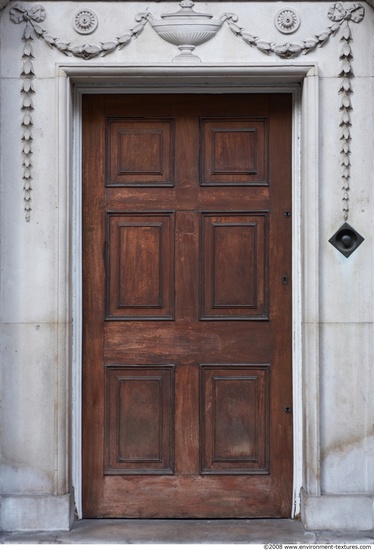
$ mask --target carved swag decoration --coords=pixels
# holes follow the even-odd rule
[[[119,36],[109,41],[96,44],[85,43],[77,45],[53,36],[40,25],[46,18],[46,9],[38,4],[28,9],[18,4],[10,9],[10,20],[15,23],[26,23],[22,38],[24,43],[22,59],[23,63],[21,73],[22,85],[21,89],[22,99],[22,141],[24,205],[26,221],[30,221],[32,181],[33,102],[35,73],[34,68],[33,41],[35,36],[43,41],[51,48],[57,50],[67,56],[73,56],[88,60],[107,55],[123,48],[140,35],[152,15],[148,11],[135,15],[135,25]],[[260,38],[250,33],[238,24],[239,17],[232,13],[225,13],[221,17],[228,25],[231,31],[249,45],[268,55],[273,54],[281,58],[289,59],[308,54],[317,48],[324,46],[327,41],[341,30],[341,69],[338,76],[342,79],[339,90],[340,98],[341,157],[343,204],[343,219],[347,221],[349,213],[351,139],[352,83],[353,76],[352,63],[353,56],[351,46],[352,38],[350,22],[359,23],[364,19],[365,9],[361,4],[356,3],[346,10],[341,3],[335,3],[329,9],[327,15],[332,23],[323,31],[305,40],[277,44]]]

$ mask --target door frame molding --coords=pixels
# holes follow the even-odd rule
[[[82,179],[81,175],[82,135],[81,102],[83,94],[109,93],[293,93],[293,179],[292,184],[293,206],[293,235],[292,252],[293,274],[293,348],[294,450],[293,517],[300,513],[301,489],[308,495],[320,496],[319,387],[319,220],[318,197],[319,184],[318,163],[318,69],[315,63],[285,63],[267,64],[200,64],[195,66],[177,65],[173,63],[158,65],[99,65],[83,63],[56,64],[58,124],[59,251],[59,296],[69,312],[71,321],[59,339],[61,373],[66,372],[59,396],[60,425],[64,430],[66,445],[64,462],[67,478],[72,480],[78,517],[82,518],[82,468],[81,463],[82,441],[82,235]]]

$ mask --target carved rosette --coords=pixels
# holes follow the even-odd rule
[[[286,34],[290,34],[295,32],[299,27],[301,22],[299,14],[293,9],[289,8],[285,8],[278,11],[275,17],[274,23],[279,32]]]
[[[73,20],[73,26],[76,32],[80,34],[89,34],[94,32],[98,25],[98,19],[96,15],[93,11],[88,9],[83,9],[85,10],[80,10],[75,13]]]

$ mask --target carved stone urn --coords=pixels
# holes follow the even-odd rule
[[[192,62],[200,61],[199,57],[191,53],[196,47],[214,37],[222,25],[226,17],[224,16],[220,19],[214,19],[211,14],[197,12],[193,10],[194,2],[191,0],[182,0],[180,3],[181,9],[173,13],[168,13],[162,14],[160,20],[155,19],[153,15],[149,14],[148,19],[149,23],[161,38],[170,43],[177,45],[181,53],[173,59],[173,61]]]

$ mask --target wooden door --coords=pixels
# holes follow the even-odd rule
[[[85,96],[83,103],[83,497],[84,517],[214,518],[289,517],[292,499],[291,278],[291,98],[289,94],[177,95]]]

